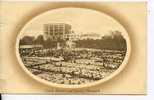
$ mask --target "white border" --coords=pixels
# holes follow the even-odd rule
[[[105,96],[57,96],[41,95],[25,95],[27,96],[23,95],[2,95],[2,100],[73,100],[71,99],[76,100],[103,100],[101,99],[110,100],[116,100],[114,99],[123,100],[153,100],[154,96],[154,72],[153,74],[154,68],[154,55],[153,57],[154,53],[154,32],[153,34],[154,30],[154,2],[153,0],[149,0],[148,3],[148,91],[147,96],[135,96],[131,95],[127,96],[118,95],[118,96],[113,95],[107,96],[109,95]],[[134,0],[128,0],[131,1],[136,1]],[[139,0],[142,1],[147,1],[145,0]]]
[[[75,7],[60,7],[43,12],[41,14],[34,16],[36,17],[31,18],[31,20],[25,24],[21,30],[18,34],[17,38],[16,39],[16,43],[15,48],[16,48],[15,52],[16,50],[16,55],[19,62],[19,63],[24,71],[31,77],[39,82],[52,87],[56,87],[60,88],[69,89],[86,88],[97,85],[101,84],[111,79],[117,75],[124,69],[128,62],[131,52],[131,42],[126,28],[124,28],[122,24],[119,23],[116,19],[111,16],[107,15],[106,13],[95,9],[91,9],[90,7],[85,8],[81,7],[77,7],[73,6]],[[90,10],[94,12],[94,11],[97,12],[102,13],[102,15],[103,15],[110,18],[110,19],[115,20],[116,23],[120,25],[124,29],[126,34],[121,34],[125,36],[124,37],[127,43],[127,49],[125,57],[122,63],[119,67],[118,69],[108,76],[103,79],[101,79],[97,81],[91,83],[87,83],[82,85],[71,85],[57,84],[50,82],[40,78],[41,77],[38,77],[33,74],[28,70],[27,69],[23,63],[20,56],[19,51],[19,42],[20,36],[23,32],[24,31],[26,26],[27,26],[34,21],[36,20],[34,19],[39,19],[39,17],[40,17],[51,12],[55,10],[64,9],[66,8],[69,9],[74,8],[83,9]]]

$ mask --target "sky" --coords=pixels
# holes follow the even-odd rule
[[[80,8],[66,7],[68,8],[60,8],[48,11],[41,14],[35,17],[26,24],[23,28],[20,34],[20,37],[22,37],[26,35],[33,36],[38,36],[39,34],[43,34],[43,26],[44,24],[55,23],[66,23],[72,25],[72,31],[73,29],[75,33],[79,34],[96,33],[101,35],[102,36],[107,34],[112,30],[118,30],[122,32],[123,34],[127,34],[125,30],[122,26],[122,25],[117,22],[116,20],[109,16],[101,12],[94,10],[90,9]]]

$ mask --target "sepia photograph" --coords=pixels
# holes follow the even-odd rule
[[[73,88],[74,86],[79,87],[86,87],[105,82],[118,74],[125,66],[128,60],[130,53],[130,42],[128,34],[124,27],[116,20],[110,16],[104,13],[95,10],[83,8],[71,7],[67,7],[63,8],[59,8],[47,11],[37,16],[32,19],[23,27],[18,35],[16,45],[16,53],[19,61],[24,70],[31,76],[35,79],[43,83],[53,86],[63,87],[67,87],[71,86]]]
[[[147,6],[147,2],[80,2],[22,2],[18,1],[14,2],[8,2],[2,1],[0,4],[0,43],[1,47],[0,52],[0,93],[5,94],[21,94],[52,95],[146,95],[147,93],[147,52],[147,29],[147,17],[148,13]]]

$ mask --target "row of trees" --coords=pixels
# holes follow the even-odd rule
[[[42,44],[44,41],[43,35],[39,35],[36,39],[34,36],[25,36],[21,39],[20,40],[19,44],[22,45],[29,45],[38,44]]]
[[[62,46],[66,45],[64,40],[58,39],[60,40],[55,41],[51,39],[49,39],[45,40],[43,36],[44,35],[40,35],[35,38],[34,36],[25,36],[21,39],[20,40],[19,45],[43,45],[44,48],[53,48],[57,46],[57,42],[59,42],[60,46]]]
[[[93,39],[80,40],[76,41],[76,47],[91,48],[99,49],[103,49],[118,50],[122,50],[126,51],[127,47],[127,45],[126,41],[119,31],[115,31],[110,34],[105,36],[104,36],[100,39],[93,40]]]
[[[94,39],[89,39],[79,40],[75,41],[76,47],[81,48],[87,48],[102,49],[120,50],[126,50],[127,48],[126,40],[123,37],[119,31],[112,31],[111,34],[104,36],[103,35],[101,39],[92,40]],[[23,37],[20,41],[20,45],[28,45],[39,44],[44,46],[44,48],[53,48],[57,46],[57,42],[61,43],[60,44],[60,46],[64,46],[66,45],[66,41],[64,40],[60,40],[54,41],[51,39],[49,39],[45,40],[43,36],[44,35],[38,35],[40,36],[36,36],[38,37],[36,38],[32,36],[27,36]]]

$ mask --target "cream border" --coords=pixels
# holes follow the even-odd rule
[[[18,39],[19,34],[17,37],[16,44],[16,48],[15,46],[16,51],[16,55],[19,62],[23,70],[30,76],[36,80],[40,82],[49,86],[55,87],[69,89],[67,88],[71,89],[80,88],[84,88],[94,86],[102,83],[107,81],[113,77],[115,76],[122,71],[127,64],[128,61],[130,56],[131,50],[131,45],[130,40],[128,35],[126,39],[127,43],[127,52],[124,60],[120,67],[115,72],[109,76],[101,80],[95,82],[82,85],[64,85],[56,84],[52,83],[51,85],[51,82],[48,82],[42,79],[41,79],[34,75],[25,68],[20,58],[18,51],[19,37]],[[97,9],[91,8],[87,8],[90,9],[96,10]],[[56,8],[60,8],[62,7],[58,7]]]

